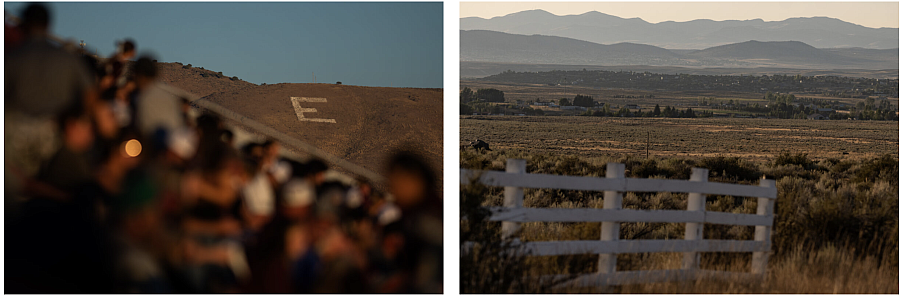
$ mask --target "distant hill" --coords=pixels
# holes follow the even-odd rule
[[[710,20],[695,20],[683,22],[668,21],[655,24],[647,22],[639,18],[622,18],[594,11],[576,15],[558,16],[542,10],[529,10],[487,19],[475,17],[460,18],[460,30],[488,30],[514,34],[557,36],[604,44],[627,42],[651,45],[669,49],[700,49],[750,40],[767,41],[784,41],[791,40],[803,42],[817,48],[849,48],[888,49],[897,48],[900,43],[900,31],[896,28],[870,28],[832,18],[823,17],[801,18],[792,18],[781,21],[743,20],[714,21]]]
[[[402,147],[409,147],[421,152],[438,171],[438,176],[442,175],[443,151],[443,90],[439,89],[374,87],[329,84],[289,83],[257,85],[243,81],[212,75],[217,72],[185,67],[176,63],[161,63],[161,80],[170,85],[183,89],[308,143],[331,154],[367,168],[377,173],[384,173],[384,168],[391,152]],[[335,119],[336,123],[308,122],[299,121],[290,97],[306,97],[325,98],[327,102],[300,103],[302,108],[316,108],[315,112],[303,114],[308,118]]]
[[[577,64],[612,64],[669,63],[674,62],[678,59],[677,55],[665,49],[653,46],[639,44],[625,43],[606,45],[560,37],[535,35],[529,36],[510,34],[491,31],[460,31],[460,59],[464,61],[478,61]]]
[[[868,59],[865,54],[857,56],[849,54],[839,54],[845,50],[835,50],[831,51],[821,50],[799,41],[763,42],[753,40],[745,42],[718,46],[688,53],[687,56],[692,56],[700,58],[734,59],[781,66],[807,68],[890,68],[890,65],[885,65],[883,61]],[[898,51],[894,49],[894,67],[897,67]]]
[[[898,49],[878,50],[854,48],[846,49],[819,49],[799,41],[771,42],[749,41],[712,47],[707,49],[690,51],[684,50],[669,50],[655,46],[629,43],[621,43],[610,45],[604,45],[570,38],[538,35],[521,35],[490,31],[460,31],[460,61],[477,61],[503,63],[516,63],[607,66],[629,65],[700,67],[724,67],[737,68],[770,67],[810,69],[858,69],[873,70],[894,69],[898,68]]]

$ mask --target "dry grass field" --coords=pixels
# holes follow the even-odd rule
[[[898,151],[898,122],[886,121],[826,121],[770,119],[709,118],[625,118],[562,116],[460,116],[460,144],[476,139],[485,140],[494,150],[514,150],[584,157],[593,157],[607,155],[630,155],[645,158],[649,132],[649,154],[655,157],[679,156],[684,157],[734,156],[753,161],[760,161],[770,159],[785,151],[807,153],[814,159],[838,158],[851,159],[870,157]]]

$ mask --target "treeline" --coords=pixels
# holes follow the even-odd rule
[[[578,70],[572,71],[522,72],[509,71],[479,79],[487,81],[523,83],[551,85],[580,85],[590,87],[599,87],[673,91],[702,90],[756,92],[772,91],[777,92],[801,92],[819,94],[826,96],[850,98],[864,98],[868,96],[898,96],[898,79],[877,79],[831,76],[773,75],[756,76],[752,75],[713,75],[667,74],[627,71]]]
[[[504,102],[505,100],[503,91],[496,89],[491,88],[489,89],[479,89],[475,91],[467,87],[460,92],[460,99],[461,103],[478,102]]]
[[[622,107],[617,110],[612,110],[608,104],[605,104],[603,108],[599,109],[589,110],[580,115],[586,116],[609,117],[653,117],[676,118],[699,118],[712,117],[713,113],[709,111],[695,111],[691,108],[683,109],[677,109],[673,107],[667,106],[663,109],[657,104],[653,110],[645,112],[640,109],[633,111],[625,107]]]

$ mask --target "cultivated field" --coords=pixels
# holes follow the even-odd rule
[[[628,155],[646,157],[649,132],[649,155],[655,157],[691,157],[734,156],[753,161],[761,161],[773,158],[782,152],[807,153],[813,159],[839,158],[844,159],[854,159],[877,156],[887,153],[896,154],[898,150],[898,122],[886,121],[823,121],[776,119],[700,118],[625,118],[562,116],[460,116],[460,136],[461,144],[477,139],[486,140],[494,150],[512,150],[584,157],[592,157],[608,155]]]

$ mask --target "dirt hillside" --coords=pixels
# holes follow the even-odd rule
[[[304,141],[325,151],[378,173],[383,173],[386,161],[392,151],[402,147],[408,147],[418,151],[430,161],[432,166],[438,169],[438,175],[442,175],[443,89],[371,87],[345,85],[289,83],[258,85],[218,75],[213,71],[190,68],[174,63],[160,63],[161,79],[170,85],[180,88],[242,114],[268,126]],[[305,118],[334,119],[335,123],[308,121],[299,121],[290,97],[326,98],[326,102],[299,102],[300,107],[317,111],[303,113]]]

